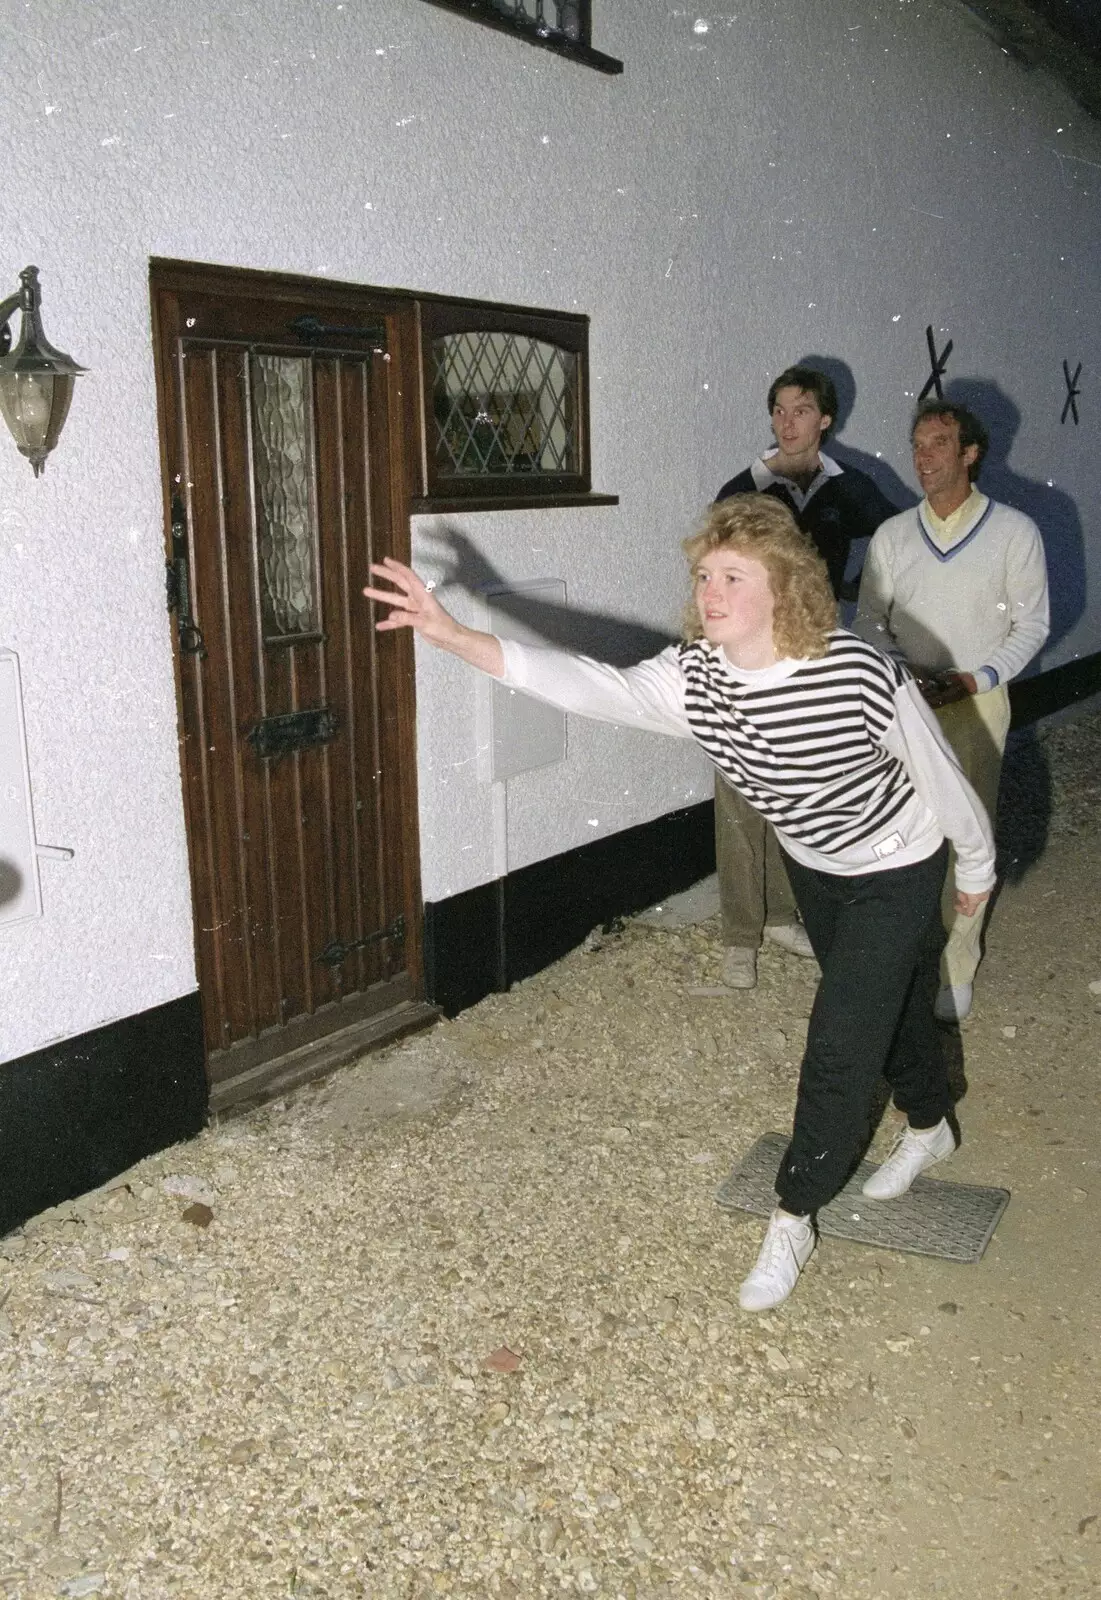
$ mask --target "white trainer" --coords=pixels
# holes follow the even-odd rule
[[[778,1209],[772,1213],[755,1267],[742,1282],[739,1291],[739,1304],[744,1311],[766,1311],[778,1306],[789,1297],[816,1245],[816,1233],[809,1217],[795,1217]]]
[[[753,989],[757,982],[757,950],[751,947],[734,947],[725,948],[721,972],[721,983],[730,989]]]
[[[790,953],[803,958],[815,959],[813,948],[805,929],[801,923],[766,925],[763,931],[765,939]]]
[[[937,1020],[944,1022],[958,1022],[968,1017],[972,1009],[973,995],[973,985],[968,983],[943,986],[939,989],[934,1004],[934,1014]]]
[[[886,1200],[899,1197],[909,1190],[915,1178],[927,1168],[953,1154],[956,1148],[955,1138],[946,1118],[928,1130],[915,1130],[908,1127],[898,1136],[887,1157],[877,1170],[862,1186],[862,1194],[875,1200]]]

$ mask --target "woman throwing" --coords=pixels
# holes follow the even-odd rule
[[[989,820],[905,668],[838,626],[826,567],[778,499],[744,494],[712,506],[699,532],[684,542],[694,584],[683,643],[625,670],[553,649],[524,645],[465,627],[449,616],[411,569],[391,559],[371,569],[394,589],[367,588],[366,597],[392,608],[378,630],[411,626],[425,639],[510,686],[576,714],[696,741],[730,782],[776,829],[802,918],[822,970],[799,1077],[792,1136],[775,1181],[778,1198],[756,1265],[741,1285],[739,1301],[745,1310],[770,1310],[788,1297],[816,1244],[815,1214],[842,1188],[865,1148],[878,1081],[883,1074],[908,1125],[885,1162],[863,1187],[868,1198],[887,1201],[904,1193],[921,1171],[955,1151],[947,1073],[929,998],[917,977],[922,948],[938,908],[950,840],[956,851],[957,908],[971,916],[994,884],[994,845]]]

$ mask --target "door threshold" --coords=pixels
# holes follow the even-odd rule
[[[212,1118],[227,1114],[238,1114],[314,1079],[324,1076],[372,1051],[394,1042],[406,1034],[429,1027],[442,1017],[441,1009],[424,1001],[411,1001],[400,1004],[227,1079],[211,1084],[209,1105]]]

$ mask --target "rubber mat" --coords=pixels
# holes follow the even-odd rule
[[[953,1182],[938,1178],[918,1177],[906,1195],[890,1201],[872,1201],[861,1194],[861,1185],[876,1169],[876,1164],[864,1160],[846,1186],[818,1215],[819,1233],[887,1249],[928,1255],[960,1262],[979,1261],[1010,1198],[1009,1190]],[[768,1216],[777,1205],[774,1184],[779,1164],[789,1142],[787,1135],[772,1133],[763,1135],[719,1187],[715,1197],[721,1208]]]

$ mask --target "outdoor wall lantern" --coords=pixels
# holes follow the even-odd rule
[[[46,341],[40,322],[38,268],[30,265],[20,273],[21,290],[0,302],[0,410],[20,452],[29,459],[37,478],[43,470],[46,458],[57,442],[71,403],[75,377],[86,370]],[[22,329],[13,349],[10,321],[18,308],[22,311]]]

